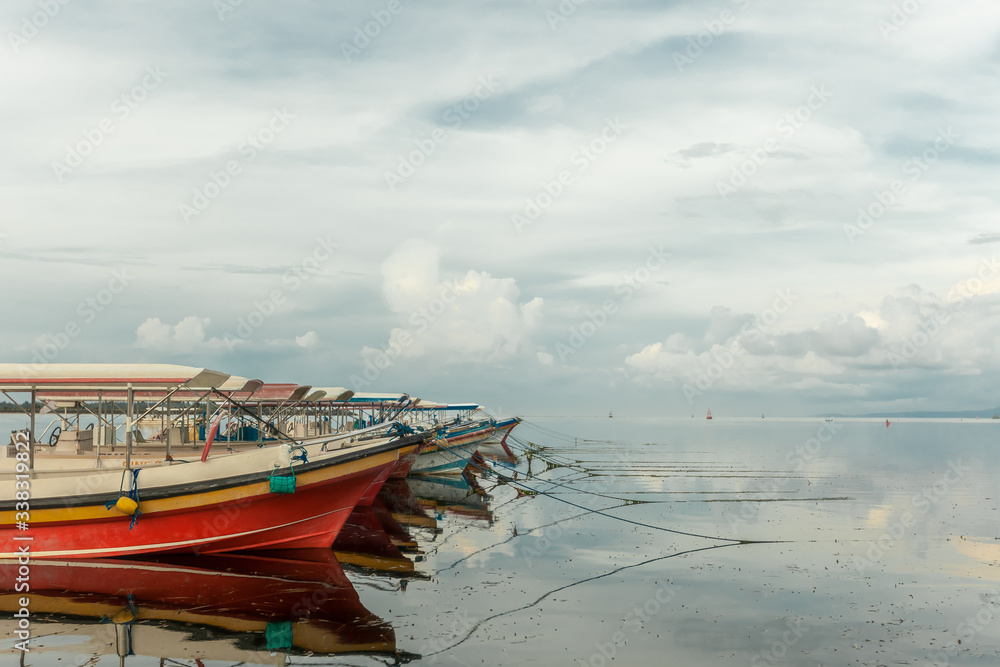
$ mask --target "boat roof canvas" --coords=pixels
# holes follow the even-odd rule
[[[238,396],[234,397],[241,400],[262,401],[276,401],[297,400],[309,390],[309,387],[304,387],[300,385],[292,383],[263,383],[262,386],[247,399],[242,399]]]
[[[342,402],[350,400],[356,393],[343,387],[319,387],[315,389],[322,390],[325,394],[324,401]]]
[[[237,391],[241,392],[256,391],[263,383],[258,380],[251,380],[247,378],[239,376],[229,376],[231,377],[216,389],[227,392]]]
[[[207,389],[221,386],[231,377],[227,374],[208,369],[177,365],[161,364],[46,364],[42,365],[5,363],[0,365],[0,389],[7,391],[26,391],[34,387],[38,388],[119,389],[124,389],[130,384],[136,389],[168,389],[183,385],[195,389]]]
[[[437,403],[420,399],[414,409],[425,410],[460,411],[473,411],[481,408],[479,405],[474,403],[469,403],[447,404]]]
[[[367,392],[355,392],[349,400],[352,403],[377,403],[398,402],[407,395],[403,393],[389,393]]]
[[[251,380],[242,388],[227,394],[234,400],[240,402],[265,402],[270,403],[288,401],[298,401],[309,392],[311,388],[293,383],[264,383],[257,380]],[[220,397],[216,396],[211,399],[215,402],[221,401]],[[220,388],[220,392],[227,393],[225,389]],[[255,387],[250,383],[256,383]]]
[[[50,389],[44,388],[38,390],[37,399],[42,400],[97,402],[98,400],[109,401],[123,401],[127,399],[127,391],[121,388],[109,389],[80,388],[70,389]],[[175,391],[171,388],[150,390],[146,389],[134,389],[133,398],[138,401],[160,401],[170,392],[172,402],[191,402],[200,401],[209,390],[204,388],[196,390],[183,389]],[[232,378],[217,390],[232,396],[235,400],[246,401],[264,385],[261,381],[238,378],[238,382],[234,382],[237,378]],[[223,389],[227,385],[237,389]],[[215,401],[219,401],[218,397],[211,397]]]
[[[238,393],[233,395],[234,400],[244,401],[273,403],[278,402],[296,402],[307,399],[313,387],[291,383],[263,383],[260,388],[248,396],[242,396]]]

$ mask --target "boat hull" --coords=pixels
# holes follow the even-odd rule
[[[479,445],[488,439],[493,433],[494,429],[491,422],[483,422],[479,424],[450,429],[444,436],[426,444],[417,457],[411,469],[411,474],[459,474],[464,471]]]
[[[439,445],[435,443],[420,454],[411,468],[410,475],[441,474],[460,474],[466,467],[478,447],[479,442],[470,442],[472,443]]]
[[[506,438],[514,428],[520,424],[522,420],[519,418],[511,418],[504,420],[498,421],[494,423],[494,431],[488,440],[488,442],[501,442],[506,439]]]
[[[421,451],[426,446],[422,443],[410,453],[405,455],[401,455],[397,463],[390,472],[389,479],[405,479],[409,474]]]
[[[295,466],[296,478],[294,493],[272,493],[269,478],[272,471],[289,475],[289,468],[281,468],[281,454],[275,447],[187,464],[142,469],[138,478],[140,515],[137,522],[114,506],[123,472],[115,470],[82,471],[77,475],[65,473],[33,478],[30,521],[26,531],[17,528],[13,501],[0,506],[0,558],[15,558],[19,549],[28,548],[32,558],[104,558],[149,553],[215,553],[227,551],[274,549],[329,548],[356,504],[381,475],[385,479],[403,451],[409,453],[420,441],[411,437],[381,442],[347,451],[324,453],[319,445],[311,445],[309,461]],[[66,495],[65,488],[96,488],[97,492]]]
[[[363,492],[355,506],[369,507],[372,504],[386,481],[388,480],[391,473],[398,463],[398,460],[383,470],[377,475]]]

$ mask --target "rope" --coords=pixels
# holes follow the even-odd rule
[[[506,483],[535,495],[542,495],[580,509],[629,524],[675,534],[719,541],[730,542],[736,544],[753,544],[780,543],[784,541],[769,540],[765,541],[738,539],[706,535],[648,524],[609,514],[603,511],[593,509],[540,490],[531,488],[523,483],[502,475],[494,469],[481,466],[470,460],[469,465],[478,469],[483,472],[490,472]],[[532,475],[527,475],[543,482],[559,485],[560,484]],[[626,500],[609,496],[600,496],[611,499]],[[452,455],[449,450],[440,450],[444,453]],[[625,500],[631,505],[636,501]]]
[[[574,442],[599,443],[609,443],[614,441],[608,440],[590,439],[582,438],[556,431],[527,420],[522,420],[521,425],[525,425],[547,435],[561,439]]]
[[[387,430],[387,436],[392,437],[397,436],[402,437],[414,433],[414,429],[408,425],[401,422],[396,422]]]
[[[136,468],[131,470],[127,469],[123,470],[118,497],[105,505],[108,510],[115,506],[121,497],[127,497],[133,500],[138,505],[140,501],[137,483],[137,479],[141,469]],[[132,530],[143,513],[137,509],[133,514],[132,512],[129,530]],[[132,472],[133,476],[131,482],[129,492],[124,493],[124,483],[127,472]]]
[[[725,544],[698,548],[657,557],[644,561],[620,567],[604,573],[584,579],[572,582],[551,590],[545,593],[533,601],[519,607],[496,613],[477,622],[473,626],[463,638],[448,646],[434,652],[423,655],[423,659],[435,656],[450,650],[468,640],[483,625],[497,618],[509,615],[535,606],[542,601],[555,593],[586,583],[611,576],[628,569],[641,567],[650,563],[703,551],[738,546],[734,544]]]
[[[510,542],[519,537],[528,535],[532,532],[579,518],[585,516],[591,512],[585,512],[561,519],[545,524],[523,530],[523,532],[517,531],[515,525],[515,532],[502,541],[483,547],[461,558],[450,565],[433,572],[432,576],[437,576],[441,573],[455,567],[480,553],[496,548],[496,547]],[[604,509],[612,509],[619,506],[608,507]]]
[[[545,462],[556,466],[568,468],[583,473],[590,474],[591,470],[576,465],[580,462],[564,457],[558,457],[565,459],[562,461],[557,460],[557,456],[551,453],[547,452],[543,455],[540,450],[530,446],[536,444],[529,441],[523,441],[513,436],[509,436],[511,441],[516,445],[513,448],[533,457],[536,457]]]
[[[137,483],[137,479],[140,471],[139,469],[133,469],[133,487],[130,496],[138,505],[139,501],[139,495]],[[143,513],[137,508],[135,512],[132,514],[132,518],[130,522],[129,530],[132,530]]]

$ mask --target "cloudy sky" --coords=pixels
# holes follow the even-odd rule
[[[0,333],[8,362],[156,361],[190,364],[275,381],[404,392],[440,401],[477,401],[500,413],[680,416],[710,408],[719,416],[976,408],[998,406],[1000,286],[997,168],[1000,163],[1000,5],[994,2],[726,1],[318,2],[89,2],[17,0],[0,8],[5,43],[0,48],[0,249],[6,318]]]

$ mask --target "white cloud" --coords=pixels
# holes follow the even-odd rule
[[[382,264],[381,271],[383,278],[383,294],[393,312],[406,313],[419,306],[427,304],[435,295],[434,290],[438,282],[440,252],[437,247],[420,240],[412,240],[397,248]]]
[[[148,318],[136,329],[136,339],[134,345],[138,348],[171,353],[193,353],[223,349],[228,347],[223,339],[208,336],[206,330],[212,320],[208,318],[201,318],[193,315],[184,318],[175,325],[162,322],[158,317]]]
[[[315,331],[310,331],[303,335],[295,337],[295,343],[300,347],[308,349],[315,348],[319,343],[319,337]]]
[[[944,298],[912,284],[883,299],[878,307],[828,317],[810,326],[785,329],[781,320],[768,328],[750,314],[734,315],[724,307],[713,307],[702,338],[691,338],[676,332],[663,341],[654,342],[626,357],[625,364],[635,381],[644,384],[686,385],[702,391],[719,390],[741,391],[818,390],[853,396],[862,395],[878,381],[895,380],[901,387],[919,374],[962,375],[1000,369],[1000,345],[995,334],[1000,324],[1000,295],[988,291],[988,284],[979,292],[961,297],[957,291]]]
[[[538,296],[522,304],[518,287],[514,278],[495,278],[485,271],[469,270],[458,278],[442,277],[439,265],[440,251],[435,247],[423,242],[410,242],[393,252],[382,265],[383,292],[391,310],[401,316],[401,324],[390,332],[389,341],[407,341],[395,346],[400,357],[418,357],[432,355],[442,363],[470,361],[496,362],[514,357],[527,344],[530,332],[538,326],[543,316],[543,300]],[[381,350],[365,345],[361,355],[370,360],[394,346],[387,344]]]

